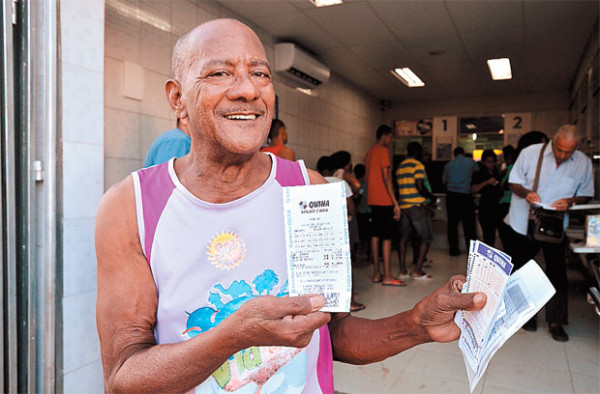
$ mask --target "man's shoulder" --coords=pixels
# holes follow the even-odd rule
[[[543,146],[543,143],[537,143],[539,144],[534,144],[529,146],[525,148],[520,152],[519,157],[527,158],[528,159],[531,157],[535,156],[535,158],[537,158]],[[551,151],[551,146],[549,143],[545,151]]]
[[[413,169],[413,168],[417,169],[421,169],[424,167],[422,163],[418,160],[414,158],[406,158],[400,163],[399,168],[409,168]]]
[[[573,158],[579,163],[585,163],[582,165],[587,165],[587,164],[591,165],[591,159],[586,154],[579,150],[576,150],[573,154]]]

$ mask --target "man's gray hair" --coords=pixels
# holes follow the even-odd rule
[[[193,30],[186,33],[179,38],[174,46],[171,59],[171,67],[173,79],[179,82],[182,82],[181,79],[183,71],[186,66],[188,61],[189,51],[189,38]]]
[[[565,140],[569,140],[571,141],[575,140],[579,143],[581,140],[581,135],[575,125],[567,124],[560,126],[557,130],[554,136],[555,139],[559,137],[559,136],[564,138]]]

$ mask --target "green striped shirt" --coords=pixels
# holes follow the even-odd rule
[[[420,179],[424,180],[426,176],[423,164],[419,161],[413,158],[407,158],[401,163],[396,172],[396,177],[399,193],[399,207],[402,209],[409,208],[416,205],[424,204],[426,199],[419,192],[416,185],[416,180]]]

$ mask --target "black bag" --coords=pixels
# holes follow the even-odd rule
[[[535,241],[553,243],[561,243],[564,238],[564,213],[545,209],[538,207],[532,207],[529,212],[527,234],[530,240]],[[539,178],[544,152],[548,142],[543,145],[539,155],[534,183],[532,191],[537,193]]]
[[[552,243],[561,243],[564,237],[564,213],[542,209],[543,208],[531,208],[529,213],[528,230],[528,236],[531,240]]]

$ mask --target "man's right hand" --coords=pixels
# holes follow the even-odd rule
[[[537,202],[541,202],[541,198],[540,197],[536,192],[531,191],[529,192],[528,192],[526,196],[526,200],[530,205],[534,205]]]
[[[325,303],[325,298],[320,295],[305,295],[307,296],[287,297],[263,296],[252,299],[243,304],[229,319],[233,319],[233,327],[240,328],[235,332],[241,341],[240,348],[247,348],[251,346],[278,346],[301,347],[307,346],[311,339],[314,331],[330,321],[330,313],[319,312]]]

